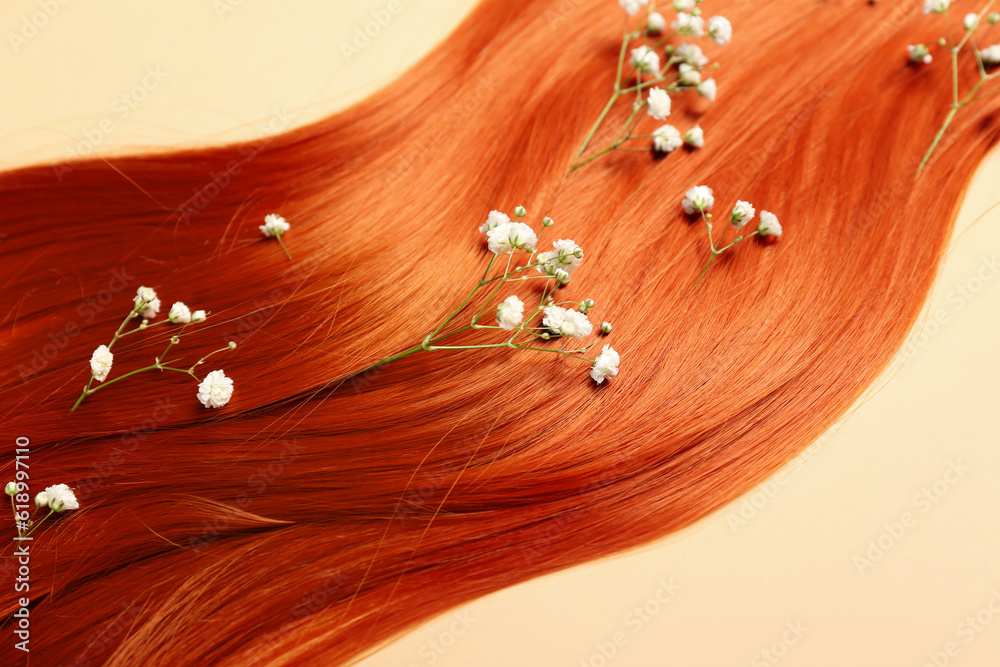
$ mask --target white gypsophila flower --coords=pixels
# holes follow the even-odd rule
[[[781,225],[777,218],[774,214],[767,211],[761,211],[758,231],[761,236],[781,236],[783,230]]]
[[[967,31],[973,31],[977,29],[979,25],[979,16],[975,13],[969,13],[964,17],[963,21],[963,25]]]
[[[683,12],[677,14],[677,20],[672,23],[672,28],[680,34],[698,37],[702,35],[704,30],[704,20],[701,16],[697,16]]]
[[[619,372],[620,356],[609,344],[605,344],[602,350],[595,359],[594,364],[590,371],[590,375],[599,385],[607,378],[616,376]]]
[[[704,146],[704,133],[702,128],[698,124],[685,133],[684,138],[684,142],[690,146],[697,148],[700,148]]]
[[[631,51],[631,64],[634,69],[639,72],[650,73],[659,73],[660,65],[659,57],[656,51],[645,45]]]
[[[701,72],[696,68],[686,63],[681,63],[679,66],[679,72],[678,83],[683,86],[698,86],[701,82]]]
[[[919,44],[917,45],[913,45],[907,46],[910,61],[918,63],[929,64],[932,60],[932,56],[929,54],[928,49],[925,44]]]
[[[703,67],[708,64],[709,60],[704,55],[700,47],[692,43],[682,43],[676,49],[674,53],[675,57],[681,62],[697,67]]]
[[[494,210],[489,213],[487,220],[479,229],[480,232],[484,234],[501,224],[507,223],[511,222],[509,216],[502,212]]]
[[[113,361],[113,355],[106,345],[99,345],[92,354],[90,365],[94,378],[99,382],[103,382],[107,377],[112,367]]]
[[[157,299],[157,294],[152,288],[141,286],[137,291],[137,299],[142,302],[149,303]]]
[[[925,0],[924,4],[923,13],[927,14],[932,12],[939,13],[944,13],[949,7],[951,3],[951,0]]]
[[[620,4],[627,14],[634,15],[639,11],[641,7],[647,4],[649,0],[619,0]]]
[[[668,153],[672,152],[683,145],[683,140],[678,129],[671,125],[664,125],[653,132],[653,141],[655,150],[661,152]]]
[[[753,219],[756,213],[755,209],[749,202],[742,200],[738,200],[732,211],[730,220],[735,228],[741,228],[748,222]]]
[[[707,35],[720,45],[725,45],[732,39],[732,27],[730,21],[722,16],[713,16],[707,20]]]
[[[569,278],[575,269],[581,264],[583,257],[583,251],[572,239],[559,239],[553,243],[553,250],[539,253],[536,257],[539,272],[555,277],[557,271],[562,270],[566,272],[566,281],[561,282],[568,282]]]
[[[502,223],[486,233],[489,249],[496,254],[503,254],[518,249],[532,250],[537,242],[537,237],[534,231],[527,224],[519,222]]]
[[[502,330],[510,331],[519,326],[523,322],[524,304],[517,296],[511,295],[498,305],[496,316],[497,322]]]
[[[38,508],[43,508],[48,506],[48,496],[46,492],[42,491],[37,494],[35,498],[35,503]]]
[[[587,316],[576,310],[570,310],[557,306],[550,306],[544,309],[543,325],[551,331],[565,337],[582,338],[592,334],[592,325]]]
[[[48,487],[43,491],[46,495],[48,505],[53,511],[75,510],[79,508],[78,501],[72,489],[65,484],[60,484]]]
[[[168,320],[172,323],[189,324],[192,320],[192,314],[188,306],[182,302],[175,302],[171,307],[168,316]]]
[[[694,9],[697,3],[697,0],[674,0],[673,5],[675,9],[680,12],[689,12]]]
[[[195,310],[191,315],[191,323],[197,323],[205,321],[207,318],[206,311],[202,310]]]
[[[290,224],[282,216],[275,214],[269,214],[265,216],[265,224],[258,227],[264,235],[268,237],[277,236],[286,232],[290,229]]]
[[[701,212],[709,212],[714,204],[714,196],[712,188],[702,185],[690,188],[685,194],[685,198],[682,201],[682,205],[686,213],[690,215]]]
[[[649,91],[648,98],[648,114],[657,120],[663,120],[670,115],[671,109],[671,99],[666,91],[658,87],[654,87]]]
[[[150,320],[156,317],[160,310],[161,302],[159,298],[156,298],[139,311],[139,313],[144,319],[148,319]]]
[[[991,66],[1000,65],[1000,43],[986,48],[981,51],[981,57],[984,64]]]
[[[704,97],[712,101],[716,100],[717,90],[717,84],[713,77],[703,81],[697,86],[697,92]]]
[[[199,384],[197,397],[204,407],[211,408],[217,408],[225,406],[229,401],[233,393],[234,387],[232,378],[226,377],[222,370],[215,370],[206,375],[205,379]]]
[[[663,15],[658,12],[651,12],[648,17],[647,22],[647,31],[652,34],[660,34],[667,28],[667,22]]]

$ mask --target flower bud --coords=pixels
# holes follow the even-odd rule
[[[1000,23],[1000,13],[994,12],[989,14],[988,19],[989,23],[994,24]]]
[[[230,342],[228,346],[229,350],[236,349],[237,345],[238,344],[234,341],[230,341]]]
[[[13,481],[11,481],[6,484],[5,493],[10,496],[14,496],[17,492],[17,484]]]
[[[979,18],[977,14],[973,13],[969,13],[964,17],[963,21],[963,25],[967,31],[972,31],[976,30],[979,26]]]
[[[192,323],[204,322],[207,318],[206,311],[202,310],[197,310],[192,313],[191,318]]]
[[[44,490],[36,495],[35,499],[35,503],[37,507],[42,508],[47,507],[49,503],[47,494]]]
[[[596,303],[593,299],[588,298],[583,301],[583,305],[589,309],[595,307]]]
[[[514,211],[515,212],[515,216],[518,218],[524,217],[527,213],[526,209],[522,206],[517,206]]]
[[[569,273],[563,269],[557,269],[554,274],[554,276],[559,283],[564,284],[568,282],[570,278]]]
[[[603,322],[601,326],[601,331],[605,334],[610,334],[612,330],[612,324],[609,322]]]
[[[583,255],[583,249],[578,246],[574,249],[573,254],[573,256],[579,259],[582,259]]]
[[[549,217],[544,217],[542,223],[544,227],[550,227],[554,225],[554,221]]]
[[[61,512],[64,508],[64,500],[57,498],[53,499],[49,505],[52,510],[56,512]]]

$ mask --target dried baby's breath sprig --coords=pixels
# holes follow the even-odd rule
[[[10,481],[5,487],[5,492],[11,499],[11,506],[14,514],[15,524],[18,531],[18,538],[23,539],[29,538],[52,514],[79,509],[79,503],[72,488],[65,484],[58,484],[47,488],[35,496],[35,508],[31,515],[27,515],[27,509],[19,513],[15,502],[15,498],[25,507],[29,501],[27,483]],[[48,509],[48,513],[37,522],[33,519],[41,509]]]
[[[70,412],[75,411],[86,398],[97,391],[136,374],[154,370],[182,372],[201,383],[198,397],[206,407],[221,407],[227,403],[232,394],[232,380],[221,375],[228,383],[227,389],[224,382],[221,389],[216,385],[217,375],[208,374],[214,378],[207,389],[202,382],[194,371],[210,357],[220,352],[235,349],[236,343],[230,342],[226,347],[210,352],[187,369],[171,366],[181,359],[165,360],[172,347],[180,343],[180,337],[189,325],[203,322],[208,318],[204,310],[191,311],[184,302],[174,302],[167,318],[156,322],[149,321],[158,313],[160,301],[154,289],[142,286],[138,290],[132,308],[108,344],[96,347],[90,361],[91,376]],[[113,365],[114,354],[110,350],[120,338],[164,324],[180,324],[178,334],[172,336],[163,353],[151,365],[128,372],[111,380],[107,379]],[[127,324],[141,317],[142,321],[136,328],[126,331]],[[203,394],[212,398],[208,401],[202,398]],[[212,373],[222,374],[221,370]],[[155,303],[156,308],[150,308]],[[100,384],[94,386],[95,381]]]
[[[967,13],[962,22],[963,35],[957,41],[949,12],[953,0],[925,0],[923,11],[926,15],[932,13],[941,15],[945,23],[946,37],[939,39],[939,44],[947,49],[951,66],[952,77],[950,110],[919,166],[918,173],[924,168],[960,109],[999,92],[1000,86],[988,92],[981,92],[984,85],[1000,76],[1000,71],[988,72],[988,68],[994,68],[1000,64],[1000,44],[980,49],[975,36],[976,32],[986,23],[995,24],[1000,21],[1000,15],[988,12],[996,0],[990,0],[979,13]],[[976,62],[980,77],[972,88],[962,96],[959,89],[959,56],[968,46]],[[923,65],[932,63],[933,57],[925,44],[907,46],[909,62]]]
[[[626,14],[612,95],[575,156],[575,163],[569,168],[571,172],[614,150],[671,153],[683,144],[681,132],[671,125],[662,126],[650,134],[636,134],[635,130],[645,108],[648,115],[659,121],[666,119],[671,113],[671,96],[686,90],[693,90],[710,100],[714,100],[717,92],[716,80],[701,76],[709,64],[700,47],[689,40],[673,45],[674,38],[709,39],[720,45],[726,45],[732,38],[732,24],[723,16],[714,16],[705,21],[698,6],[701,0],[675,0],[671,5],[677,16],[670,24],[671,31],[667,33],[668,21],[653,2],[642,0],[619,0]],[[634,95],[631,112],[617,136],[608,146],[588,157],[583,156],[618,100]],[[691,135],[690,147],[701,147],[705,138],[697,125],[683,136]],[[631,17],[639,13],[644,6],[646,11],[635,20],[636,25],[630,28]],[[630,143],[637,139],[652,140],[650,144],[641,146]],[[660,48],[665,59],[661,62]]]
[[[715,205],[714,191],[710,188],[703,185],[694,187],[687,191],[681,205],[687,215],[700,217],[707,229],[711,254],[696,282],[695,287],[699,284],[716,257],[746,239],[756,236],[776,238],[781,236],[783,231],[777,217],[771,212],[761,211],[759,224],[755,230],[745,235],[740,232],[756,215],[756,210],[748,201],[738,200],[730,212],[728,223],[723,229],[719,238],[715,240],[711,210]],[[723,244],[730,227],[737,235],[727,246]]]
[[[526,223],[520,221],[528,212],[520,206],[515,209],[516,222],[501,211],[491,211],[485,223],[479,228],[492,255],[486,268],[463,301],[416,346],[380,361],[364,371],[419,352],[506,348],[558,354],[582,360],[591,367],[591,376],[598,384],[618,373],[619,355],[609,346],[593,360],[583,356],[596,341],[567,350],[567,340],[591,337],[594,329],[586,313],[597,305],[590,297],[579,301],[555,301],[555,292],[567,283],[584,258],[584,252],[575,241],[568,239],[553,241],[551,250],[537,251],[538,234]],[[508,293],[497,303],[500,294],[521,282],[542,280],[538,303],[532,308],[527,307],[520,296]],[[454,336],[484,330],[494,333],[503,332],[499,342],[485,342],[473,344],[441,344]],[[464,312],[473,310],[481,298],[481,305],[464,327],[452,324]],[[558,348],[540,347],[538,341],[548,341],[556,338],[563,339]],[[547,217],[542,220],[543,231],[556,223]],[[605,334],[610,333],[610,324],[601,326]]]
[[[275,214],[269,214],[265,216],[265,223],[259,227],[260,231],[267,237],[275,237],[278,241],[289,260],[293,259],[283,241],[283,234],[290,230],[290,225],[283,216]]]

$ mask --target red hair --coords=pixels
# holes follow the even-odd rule
[[[674,114],[705,125],[708,147],[659,159],[617,152],[568,176],[565,171],[609,92],[620,35],[621,9],[606,0],[485,0],[447,41],[383,93],[329,119],[262,142],[81,163],[59,181],[48,164],[0,175],[0,206],[6,217],[2,382],[7,433],[30,438],[32,489],[64,481],[76,489],[82,508],[43,527],[32,546],[30,604],[33,660],[49,665],[290,665],[343,663],[438,613],[505,586],[643,544],[689,525],[761,482],[844,413],[887,364],[915,321],[935,276],[962,193],[976,165],[998,137],[997,96],[962,111],[921,177],[915,169],[945,114],[949,72],[905,66],[905,46],[932,32],[916,8],[904,15],[885,5],[789,0],[781,5],[718,1],[712,9],[732,17],[738,35],[721,60],[719,101],[688,100]],[[564,294],[597,299],[596,318],[612,321],[623,372],[597,387],[578,363],[515,351],[424,352],[359,375],[374,362],[416,344],[460,299],[486,262],[479,226],[490,209],[519,206],[557,220],[557,233],[581,243],[588,256]],[[221,362],[238,387],[228,407],[208,412],[196,402],[190,380],[151,374],[102,391],[68,414],[87,377],[87,358],[121,321],[140,283],[210,312],[209,320],[180,347],[192,359],[233,339],[240,347]],[[717,260],[697,290],[691,289],[708,255],[704,229],[683,216],[679,199],[689,186],[712,186],[720,203],[746,199],[779,214],[787,232],[778,245],[747,243]],[[116,363],[142,365],[161,350],[168,333],[152,331],[116,346]],[[291,220],[291,263],[256,227],[273,211]],[[1,599],[8,617],[20,606],[8,565]],[[0,649],[11,663],[20,655],[7,640]],[[879,29],[858,30],[859,13]],[[12,456],[0,464],[13,477]]]

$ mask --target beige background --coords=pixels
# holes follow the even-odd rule
[[[436,620],[364,660],[365,667],[455,665],[726,667],[738,665],[919,667],[930,664],[981,667],[1000,665],[1000,414],[996,397],[1000,371],[1000,152],[994,152],[969,191],[949,256],[922,322],[890,371],[845,420],[760,490],[689,530],[633,554],[581,567],[503,591]],[[169,3],[103,0],[7,0],[0,7],[0,91],[0,167],[94,151],[99,153],[215,142],[258,135],[319,118],[379,89],[444,37],[474,4],[473,0],[402,0],[388,25],[349,61],[340,47],[390,2],[295,0],[173,0]]]

